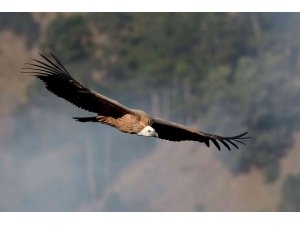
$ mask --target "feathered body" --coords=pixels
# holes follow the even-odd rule
[[[98,115],[96,118],[98,122],[114,127],[119,130],[125,133],[136,134],[146,127],[147,125],[151,126],[152,122],[152,120],[150,116],[146,113],[142,111],[138,110],[134,110],[132,114],[126,114],[121,117],[117,118],[115,118],[107,116]]]

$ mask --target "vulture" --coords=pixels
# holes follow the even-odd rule
[[[143,111],[129,108],[116,101],[87,88],[79,82],[75,80],[59,60],[52,54],[48,57],[40,53],[41,59],[32,59],[32,63],[24,63],[28,66],[22,68],[22,72],[37,77],[45,84],[47,89],[54,94],[66,100],[80,108],[96,114],[95,116],[89,117],[72,117],[79,122],[96,122],[114,127],[120,131],[126,133],[149,137],[154,137],[176,142],[183,141],[195,141],[203,143],[208,147],[210,146],[210,141],[216,146],[218,150],[222,150],[220,144],[224,145],[229,150],[233,146],[238,149],[238,144],[246,144],[242,141],[247,139],[247,132],[234,136],[225,137],[207,133],[193,128],[162,119],[153,117]]]

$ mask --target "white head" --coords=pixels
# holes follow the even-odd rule
[[[158,137],[158,135],[156,131],[150,126],[146,126],[146,127],[142,129],[138,134],[137,132],[137,135],[151,137]]]

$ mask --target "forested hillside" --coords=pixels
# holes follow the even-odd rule
[[[123,210],[129,211],[146,210],[221,211],[250,210],[269,211],[280,210],[299,211],[298,185],[300,176],[300,168],[291,166],[294,157],[299,157],[298,150],[300,107],[298,103],[300,91],[300,47],[299,30],[300,14],[284,13],[37,13],[0,13],[0,38],[3,44],[0,49],[0,60],[2,71],[0,79],[1,90],[0,135],[1,172],[0,196],[6,199],[0,205],[0,210],[102,210],[106,211]],[[87,86],[130,107],[139,108],[153,115],[189,125],[211,133],[229,136],[248,131],[253,138],[238,150],[218,152],[214,147],[207,149],[200,143],[174,143],[122,134],[110,128],[96,124],[80,124],[72,120],[72,116],[91,115],[48,93],[41,82],[20,74],[20,68],[33,57],[39,57],[37,52],[53,53],[63,62],[74,77]],[[217,191],[197,195],[198,186]],[[229,196],[234,199],[231,205],[224,204]],[[224,186],[223,191],[209,186]],[[231,191],[240,194],[230,195]]]

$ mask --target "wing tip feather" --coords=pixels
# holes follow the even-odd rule
[[[215,135],[206,134],[209,138],[215,145],[218,149],[220,152],[221,148],[218,145],[217,141],[220,141],[230,152],[231,150],[231,146],[235,147],[235,149],[239,149],[239,146],[236,144],[239,143],[245,145],[247,145],[241,140],[244,140],[252,138],[253,137],[246,136],[249,132],[247,131],[235,136],[228,137],[224,137]],[[238,143],[233,143],[236,142]]]

